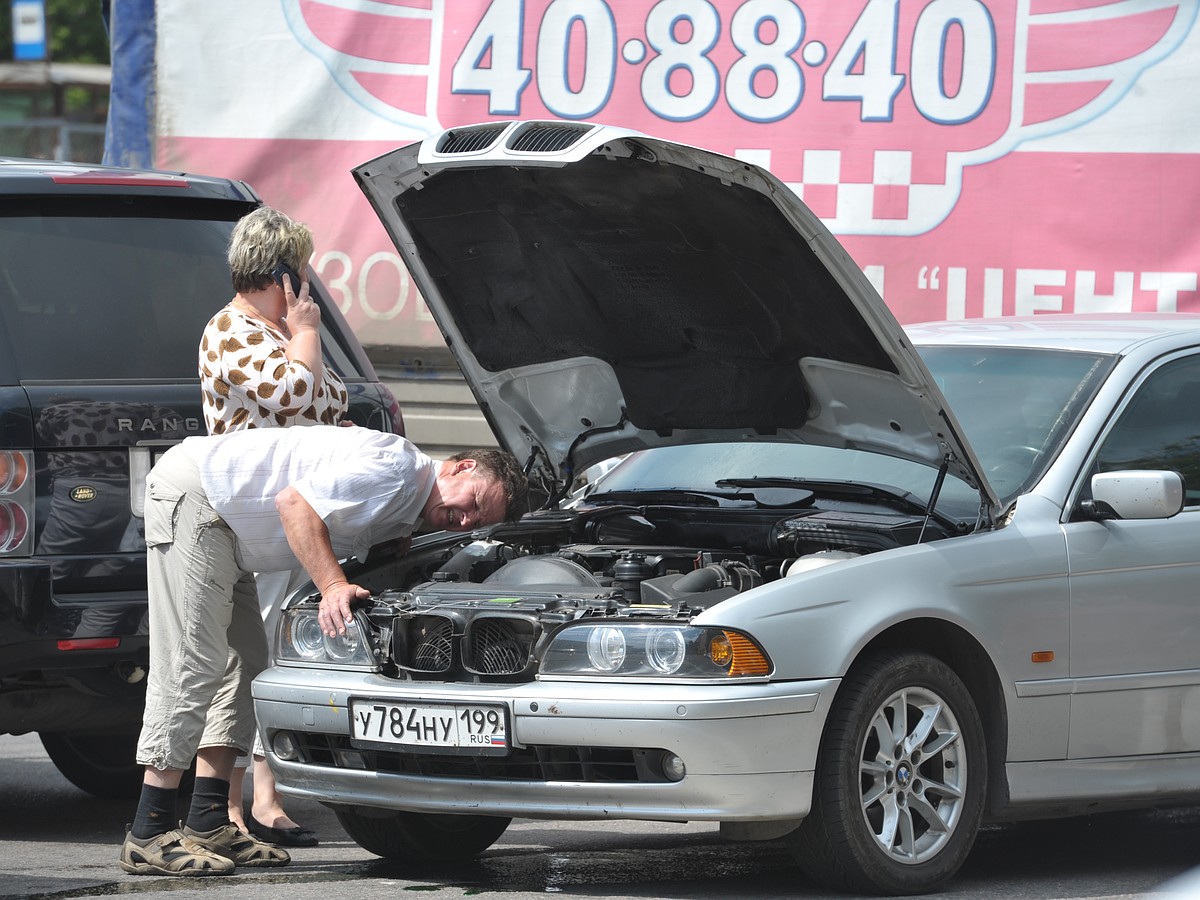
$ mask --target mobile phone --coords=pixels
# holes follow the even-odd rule
[[[297,297],[300,292],[302,280],[295,270],[287,264],[283,262],[279,262],[273,269],[271,273],[272,279],[282,287],[286,288],[283,280],[285,276],[292,280],[293,292]]]

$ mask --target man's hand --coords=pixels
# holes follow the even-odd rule
[[[370,597],[368,589],[349,583],[334,553],[327,528],[314,509],[295,488],[288,486],[276,498],[276,504],[290,548],[322,593],[318,622],[324,634],[331,637],[345,633],[347,622],[352,620],[351,603],[355,600]]]
[[[330,637],[345,634],[347,624],[352,623],[351,605],[354,600],[369,598],[370,592],[363,587],[345,582],[340,582],[327,586],[322,592],[318,621],[323,633]]]

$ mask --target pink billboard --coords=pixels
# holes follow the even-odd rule
[[[311,224],[317,239],[314,265],[365,343],[423,347],[441,342],[398,257],[348,175],[350,167],[443,128],[486,120],[548,118],[617,124],[729,154],[767,167],[796,192],[841,240],[902,322],[1044,312],[1199,311],[1200,231],[1190,227],[1200,195],[1200,35],[1194,27],[1199,0],[348,0],[288,0],[259,4],[214,0],[202,6],[159,5],[157,166],[245,177],[270,201]],[[233,47],[234,53],[207,54],[213,46]]]

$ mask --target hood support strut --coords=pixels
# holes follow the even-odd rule
[[[950,463],[951,458],[950,454],[946,454],[939,468],[930,497],[925,510],[924,519],[917,540],[918,545],[922,542],[927,527],[933,516],[934,511],[941,492]]]

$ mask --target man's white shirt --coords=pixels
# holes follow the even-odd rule
[[[421,512],[434,486],[438,464],[403,437],[360,427],[314,426],[304,428],[252,429],[223,435],[187,438],[181,446],[196,463],[209,503],[237,536],[237,564],[246,571],[267,572],[298,568],[299,563],[289,547],[274,500],[289,485],[298,491],[326,524],[335,556],[364,560],[371,545],[411,534],[420,523]]]

